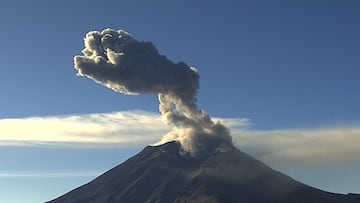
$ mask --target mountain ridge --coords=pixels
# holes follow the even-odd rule
[[[227,203],[236,202],[261,203],[270,202],[291,202],[298,203],[307,202],[330,203],[336,202],[351,203],[360,203],[360,195],[354,194],[345,195],[327,192],[306,185],[297,181],[286,175],[274,170],[265,164],[253,158],[249,155],[233,147],[224,147],[216,148],[205,155],[196,157],[183,153],[179,142],[171,142],[158,146],[147,146],[141,152],[101,175],[92,181],[69,192],[49,202],[50,203],[64,203],[107,202],[111,203],[120,202],[142,202],[153,203],[172,202],[176,203],[191,202]]]

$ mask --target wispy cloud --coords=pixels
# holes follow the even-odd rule
[[[78,147],[141,146],[152,144],[158,142],[170,129],[170,127],[162,123],[160,114],[140,111],[130,111],[126,112],[116,112],[110,113],[77,115],[42,117],[35,117],[15,119],[0,119],[0,145],[52,145]],[[360,145],[360,127],[339,127],[312,129],[288,129],[263,131],[251,130],[252,123],[249,119],[239,118],[215,118],[221,121],[230,128],[234,143],[241,149],[260,159],[277,164],[328,164],[341,163],[345,164],[356,163],[360,163]]]
[[[38,171],[32,172],[8,172],[0,171],[0,179],[9,178],[13,179],[16,178],[22,178],[20,179],[27,178],[67,178],[86,177],[95,177],[99,175],[105,171],[88,171],[68,172],[36,172]]]
[[[162,123],[159,115],[154,113],[136,111],[132,112],[120,112],[97,114],[73,115],[65,116],[35,117],[15,119],[0,119],[0,145],[44,144],[88,146],[91,145],[99,147],[103,147],[106,145],[143,145],[154,143],[161,139],[162,135],[171,129]]]
[[[313,165],[336,164],[360,164],[360,127],[335,127],[331,128],[307,129],[274,130],[270,131],[253,131],[233,129],[233,137],[238,146],[253,155],[262,160],[276,164],[309,164]]]

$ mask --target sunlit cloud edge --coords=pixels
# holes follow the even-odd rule
[[[35,117],[11,119],[0,119],[0,146],[64,147],[79,148],[139,147],[155,144],[172,128],[162,123],[160,114],[151,112],[141,111],[123,111],[117,112],[72,115],[66,115],[42,117]],[[360,126],[348,126],[344,127],[338,126],[328,127],[313,129],[290,129],[268,130],[256,130],[251,120],[246,118],[213,118],[218,121],[229,127],[233,138],[234,144],[242,150],[262,160],[266,160],[280,164],[289,163],[314,164],[341,163],[345,164],[354,163],[360,163],[360,147],[356,144],[360,142]]]

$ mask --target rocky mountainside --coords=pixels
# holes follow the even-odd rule
[[[116,203],[148,203],[193,202],[230,203],[234,202],[251,203],[285,203],[289,202],[296,203],[360,203],[360,195],[352,194],[347,195],[330,193],[308,186],[272,169],[261,162],[233,147],[223,148],[218,148],[201,157],[194,158],[186,154],[182,154],[180,145],[176,142],[170,142],[160,146],[148,146],[138,154],[86,184],[50,202],[51,203]]]

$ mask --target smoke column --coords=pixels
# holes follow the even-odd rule
[[[87,33],[84,42],[85,48],[82,50],[83,56],[74,56],[74,64],[79,76],[87,77],[117,92],[130,95],[145,93],[152,93],[158,95],[159,103],[159,108],[163,121],[168,124],[173,126],[173,129],[163,137],[161,143],[174,140],[179,141],[184,151],[189,152],[194,156],[203,154],[216,147],[221,147],[232,146],[231,137],[226,127],[219,123],[213,122],[206,112],[198,109],[196,95],[199,88],[199,75],[196,69],[187,65],[183,62],[175,63],[169,60],[164,56],[159,54],[157,50],[151,42],[140,42],[135,39],[128,33],[122,30],[106,29],[100,32],[94,31]]]

